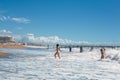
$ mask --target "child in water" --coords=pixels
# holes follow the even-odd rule
[[[55,59],[57,55],[59,59],[61,58],[60,55],[60,49],[59,44],[56,44],[56,53],[54,55]]]

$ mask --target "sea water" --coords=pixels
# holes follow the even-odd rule
[[[5,52],[9,54],[8,56],[1,58],[0,59],[0,80],[119,80],[120,78],[120,53],[119,55],[120,50],[118,49],[106,49],[106,59],[100,60],[100,52],[97,48],[91,51],[87,50],[82,52],[81,54],[79,51],[79,49],[73,49],[72,53],[71,51],[70,53],[68,49],[61,49],[60,55],[61,53],[61,59],[55,59],[54,57],[55,49],[39,48],[32,47],[27,49],[0,49],[0,52]]]

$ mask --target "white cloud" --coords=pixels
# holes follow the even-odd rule
[[[25,18],[11,18],[11,20],[19,23],[30,23],[30,20]]]
[[[7,17],[3,16],[3,19],[6,20],[7,20]]]
[[[12,35],[12,32],[4,29],[5,30],[0,30],[0,36],[8,36]]]
[[[58,44],[56,43],[67,45],[75,45],[84,44],[82,45],[86,44],[90,44],[88,42],[82,41],[76,41],[65,39],[60,38],[57,36],[51,36],[47,37],[43,36],[39,37],[35,37],[34,34],[28,34],[25,36],[21,36],[21,38],[19,37],[20,40],[16,39],[19,41],[26,42],[26,43],[30,43],[43,44]]]
[[[4,21],[4,17],[6,16],[0,16],[0,21]]]
[[[0,21],[4,21],[3,22],[7,20],[10,20],[10,17],[8,16],[1,16],[0,14]]]
[[[19,23],[30,23],[30,20],[26,18],[22,17],[21,18],[15,17],[6,16],[0,15],[0,21],[2,21],[3,22],[8,20],[9,21],[13,21]]]
[[[0,36],[13,36],[14,39],[19,42],[33,43],[38,44],[57,44],[58,43],[62,45],[116,45],[120,44],[120,42],[115,42],[117,43],[113,42],[102,42],[96,43],[85,41],[74,41],[72,40],[59,38],[58,36],[51,36],[47,37],[45,36],[35,37],[34,34],[27,34],[23,36],[24,35],[14,35],[11,31],[7,30],[3,29],[5,30],[0,30]]]
[[[13,32],[3,29],[5,30],[0,30],[1,35],[2,33],[7,34],[11,34]]]
[[[34,35],[35,34],[27,34],[27,38],[30,40],[35,40]]]

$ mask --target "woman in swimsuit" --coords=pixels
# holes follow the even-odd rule
[[[57,55],[59,59],[61,58],[60,55],[60,49],[59,44],[56,44],[56,53],[54,55],[55,59]]]

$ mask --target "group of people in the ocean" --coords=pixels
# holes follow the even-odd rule
[[[60,49],[59,44],[56,44],[56,53],[54,55],[55,59],[58,55],[59,60],[61,58],[60,53]],[[105,48],[101,48],[100,50],[101,54],[101,59],[104,59],[105,57]]]

